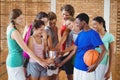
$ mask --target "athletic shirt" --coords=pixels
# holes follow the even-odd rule
[[[109,57],[108,52],[109,54],[109,46],[110,48],[109,44],[114,41],[115,41],[114,38],[115,37],[111,34],[112,33],[106,32],[102,39],[103,42],[107,51],[104,57],[100,63],[100,64],[104,65],[108,65],[107,64]],[[101,53],[101,49],[100,48],[96,48],[96,50],[100,53]]]
[[[75,44],[77,47],[75,58],[74,63],[74,67],[78,69],[83,71],[87,71],[88,69],[88,67],[84,62],[83,58],[86,51],[91,49],[95,49],[96,47],[100,47],[98,46],[103,44],[103,43],[98,33],[95,31],[91,29],[87,31],[82,30],[78,35],[77,40],[76,38]]]
[[[56,31],[53,30],[53,28],[52,30],[50,26],[46,26],[45,29],[47,33],[52,39],[53,47],[55,47],[57,45],[58,41],[58,37]]]
[[[44,48],[44,43],[42,38],[42,44],[38,44],[35,40],[35,39],[32,35],[33,41],[33,46],[34,54],[40,58],[44,58],[43,52]],[[37,61],[33,60],[30,56],[30,62],[35,62]]]
[[[23,61],[22,50],[21,48],[16,41],[17,40],[15,40],[11,38],[11,34],[17,29],[13,28],[11,30],[7,30],[7,38],[8,50],[8,54],[6,62],[7,66],[12,67],[18,67],[23,65]]]
[[[29,27],[27,32],[26,33],[24,38],[24,42],[27,44],[29,38],[31,33],[32,27],[32,23]],[[23,55],[25,58],[29,58],[29,55],[24,51],[23,50]]]
[[[62,25],[60,32],[62,38],[64,32],[66,28],[66,25]],[[62,45],[61,49],[62,51],[65,50],[66,44],[66,40]]]

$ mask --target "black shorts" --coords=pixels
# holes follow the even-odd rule
[[[26,68],[29,61],[29,58],[24,58],[23,64],[24,65],[22,66]]]
[[[69,75],[73,74],[73,70],[74,66],[72,63],[72,58],[62,66],[61,69],[65,71],[67,75]],[[63,61],[67,56],[63,57],[62,58]]]

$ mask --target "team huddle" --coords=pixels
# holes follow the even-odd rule
[[[112,80],[111,71],[112,56],[114,53],[114,36],[106,30],[105,20],[100,16],[98,16],[92,19],[92,25],[90,28],[89,23],[89,16],[85,13],[81,13],[74,17],[75,11],[73,6],[69,4],[66,4],[61,7],[62,16],[63,20],[60,30],[58,30],[57,21],[57,15],[53,12],[52,11],[48,13],[44,12],[39,12],[36,16],[32,23],[24,27],[23,37],[21,34],[18,28],[23,22],[23,15],[21,10],[19,9],[13,9],[10,14],[10,24],[8,25],[6,33],[7,35],[8,51],[9,51],[6,62],[7,67],[8,79],[9,80],[59,80],[59,74],[62,69],[66,72],[67,78],[69,80]]]

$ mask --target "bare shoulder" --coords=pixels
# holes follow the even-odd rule
[[[33,38],[31,35],[28,40],[28,42],[30,42],[34,39]]]

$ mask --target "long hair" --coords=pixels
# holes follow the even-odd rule
[[[103,23],[103,27],[106,32],[107,32],[106,28],[105,19],[104,21],[103,17],[99,16],[96,17],[92,20],[96,21],[101,24],[102,23]]]
[[[19,9],[13,9],[10,14],[10,21],[13,25],[15,29],[17,29],[15,25],[15,23],[14,19],[15,19],[21,15],[22,13],[23,12]]]

